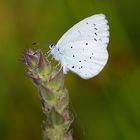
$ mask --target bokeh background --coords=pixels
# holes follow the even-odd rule
[[[106,14],[110,27],[110,43],[108,48],[110,56],[108,64],[98,76],[89,80],[84,80],[70,72],[65,78],[65,83],[70,95],[70,105],[74,114],[75,120],[73,124],[73,134],[75,140],[140,140],[140,15],[140,0],[0,0],[0,140],[41,140],[41,127],[43,115],[40,102],[38,96],[38,90],[27,77],[25,74],[25,66],[17,60],[22,56],[23,51],[28,48],[42,48],[45,53],[48,49],[48,42],[56,43],[63,33],[69,29],[74,24],[86,17],[94,14],[101,13]],[[36,42],[37,44],[33,46],[32,42]]]

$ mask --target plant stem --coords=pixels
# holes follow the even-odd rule
[[[35,52],[32,50],[27,50],[24,54],[23,62],[26,64],[27,68],[27,74],[32,80],[39,89],[40,93],[40,97],[42,105],[43,112],[46,118],[43,122],[43,140],[73,140],[71,131],[69,130],[70,126],[73,121],[72,115],[71,114],[69,110],[69,97],[67,89],[64,86],[64,75],[62,70],[57,70],[52,66],[48,60],[43,54],[41,50],[40,49]]]

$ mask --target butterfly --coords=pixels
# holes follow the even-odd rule
[[[49,45],[50,50],[50,54],[58,61],[59,61],[62,67],[64,74],[66,74],[69,70],[75,73],[84,79],[89,79],[99,74],[106,64],[108,59],[108,53],[107,48],[109,41],[109,29],[108,22],[104,14],[97,14],[92,16],[88,17],[81,21],[76,24],[65,33],[64,34],[57,43],[56,45],[50,44],[52,45]]]

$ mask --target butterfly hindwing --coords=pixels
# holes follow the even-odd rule
[[[94,41],[86,41],[80,40],[82,41],[77,41],[69,43],[68,43],[66,47],[63,51],[63,52],[65,55],[63,56],[62,65],[67,67],[70,70],[76,73],[80,76],[85,79],[88,79],[96,75],[102,70],[106,63],[108,58],[108,54],[106,48],[101,48],[98,44],[93,42]]]

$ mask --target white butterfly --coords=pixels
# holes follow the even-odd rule
[[[107,62],[108,58],[107,45],[108,47],[109,39],[109,27],[105,15],[101,14],[97,14],[87,18],[81,21],[75,25],[64,34],[61,38],[56,45],[51,45],[49,46],[51,50],[50,51],[54,58],[60,62],[63,69],[64,74],[65,74],[70,70],[72,71],[81,77],[85,79],[88,79],[93,77],[99,73],[104,67]]]

